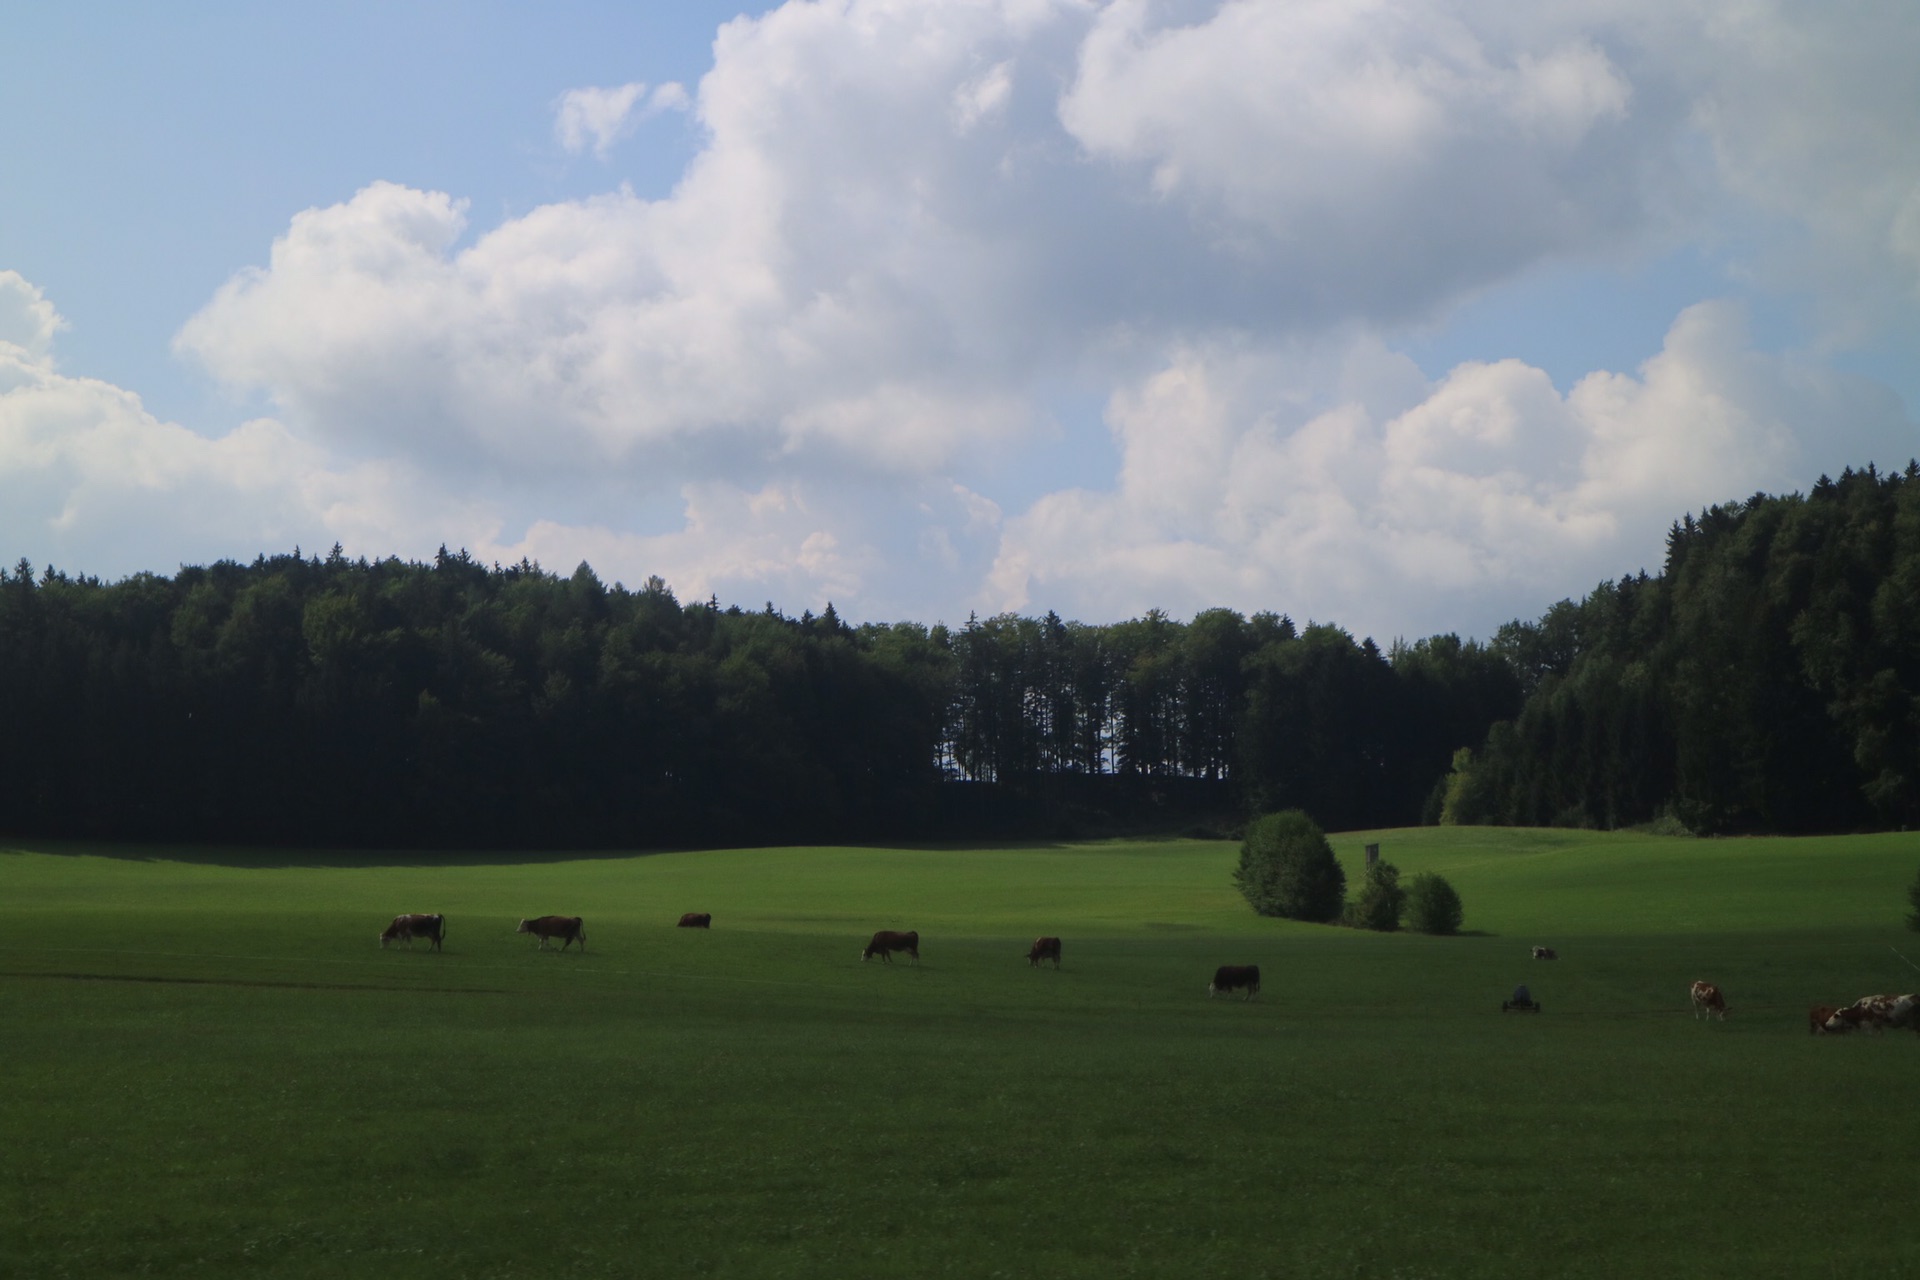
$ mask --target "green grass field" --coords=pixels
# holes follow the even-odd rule
[[[1920,988],[1920,938],[1900,927],[1920,836],[1702,841],[1569,832],[1429,828],[1335,837],[1352,880],[1370,838],[1407,874],[1441,871],[1466,901],[1468,937],[1380,935],[1256,919],[1229,886],[1235,847],[1191,840],[983,849],[777,849],[569,859],[445,858],[15,844],[0,851],[0,1275],[547,1276],[1876,1276],[1920,1274],[1920,1238],[1910,1227],[1920,1146],[1920,1036],[1810,1038],[1807,1006]],[[379,950],[376,933],[398,911],[446,912],[446,952]],[[541,954],[513,923],[543,912],[585,916],[587,953]],[[919,930],[923,963],[860,963],[860,945],[879,926]],[[1219,963],[1260,963],[1265,987],[1253,1003],[1205,998]],[[1718,981],[1734,1011],[1726,1024],[1694,1022],[1686,998],[1693,978]],[[1042,931],[1065,937],[1064,968],[1030,971],[1024,949]],[[1499,1002],[1522,981],[1545,1006],[1541,1016],[1501,1016]],[[672,928],[685,910],[712,911],[711,933]],[[1560,961],[1530,962],[1532,943],[1555,945]]]

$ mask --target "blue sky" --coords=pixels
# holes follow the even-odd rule
[[[738,3],[579,4],[345,3],[318,9],[256,3],[20,5],[7,15],[0,50],[0,101],[9,119],[33,124],[0,133],[0,172],[11,175],[0,211],[0,258],[54,297],[71,326],[60,341],[63,365],[137,389],[162,416],[219,411],[205,379],[169,354],[173,333],[235,270],[260,263],[294,211],[343,199],[376,178],[461,194],[482,224],[629,181],[642,195],[665,195],[698,145],[698,128],[683,115],[663,120],[619,154],[617,165],[565,154],[555,141],[553,101],[580,84],[694,82],[711,64],[715,29],[744,10]]]
[[[247,4],[37,6],[7,16],[1,49],[0,350],[0,556],[110,576],[292,547],[425,557],[441,544],[634,582],[658,572],[684,597],[929,621],[1011,609],[1106,621],[1147,610],[1274,609],[1376,635],[1479,634],[1658,560],[1666,525],[1709,502],[1808,487],[1821,472],[1920,454],[1920,142],[1920,22],[1903,3],[1739,5],[1590,0],[1533,14],[1485,1],[846,0],[781,6],[345,4],[318,13]]]

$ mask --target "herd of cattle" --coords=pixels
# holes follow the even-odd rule
[[[410,949],[415,938],[429,940],[431,950],[441,950],[446,933],[445,915],[438,913],[405,913],[396,917],[379,935],[380,946],[384,949],[391,943],[404,942]],[[583,952],[587,946],[582,917],[549,916],[519,920],[516,933],[535,935],[541,949],[546,949],[551,939],[560,938],[563,952],[577,940]],[[686,925],[690,917],[682,919],[681,924]]]
[[[1910,993],[1899,995],[1878,994],[1864,997],[1847,1007],[1815,1006],[1809,1012],[1809,1034],[1844,1034],[1856,1031],[1878,1034],[1888,1029],[1909,1028],[1920,1034],[1920,998]],[[1692,984],[1691,993],[1696,1019],[1727,1018],[1728,1010],[1720,989],[1712,983],[1697,981]]]
[[[391,943],[405,943],[410,949],[415,938],[427,939],[432,950],[440,950],[447,931],[444,914],[406,913],[395,917],[378,938],[383,950]],[[577,941],[584,952],[587,942],[581,917],[546,916],[520,920],[515,932],[534,935],[544,950],[552,939],[560,939],[562,952]],[[919,962],[919,935],[917,931],[876,931],[859,955],[863,962],[876,956],[890,964],[893,952],[902,952]],[[1244,989],[1249,1000],[1259,991],[1260,973],[1258,966],[1229,966],[1220,966],[1208,988],[1208,995]],[[1062,943],[1058,936],[1036,937],[1026,957],[1031,968],[1050,960],[1057,970],[1061,965]],[[676,927],[710,929],[712,914],[691,912],[681,915]]]
[[[1809,1012],[1809,1034],[1843,1034],[1860,1030],[1876,1034],[1888,1029],[1909,1028],[1920,1034],[1920,997],[1912,994],[1867,996],[1846,1007],[1816,1006]],[[397,916],[378,936],[381,948],[400,941],[410,948],[415,938],[427,939],[432,950],[441,950],[446,933],[445,915],[437,913],[408,913]],[[550,915],[520,920],[515,932],[534,936],[543,950],[558,938],[563,952],[576,942],[584,952],[587,941],[582,918]],[[859,953],[862,962],[877,957],[889,964],[893,953],[902,952],[919,962],[918,931],[879,930]],[[1260,990],[1260,968],[1256,965],[1222,965],[1207,986],[1208,996],[1242,990],[1250,1001]],[[1695,1020],[1726,1020],[1729,1010],[1721,989],[1713,983],[1695,980],[1689,989]],[[1062,943],[1058,936],[1042,936],[1034,940],[1026,958],[1033,968],[1050,959],[1056,969],[1061,965]],[[681,915],[676,927],[710,929],[711,913],[688,913]],[[1559,957],[1553,947],[1532,946],[1532,959],[1553,961]]]

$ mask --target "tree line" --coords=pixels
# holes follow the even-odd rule
[[[1449,822],[1612,827],[1661,822],[1701,833],[1808,832],[1909,828],[1920,821],[1920,465],[1883,475],[1873,467],[1820,479],[1810,492],[1714,506],[1671,526],[1662,573],[1603,582],[1580,602],[1561,601],[1536,622],[1508,624],[1491,646],[1511,659],[1527,695],[1519,715],[1496,721],[1477,748],[1458,752],[1443,799],[1442,817]]]
[[[1209,610],[1184,623],[1157,612],[1107,626],[1003,614],[951,628],[910,623],[848,625],[830,605],[818,616],[678,601],[663,581],[607,586],[585,564],[565,578],[530,563],[492,567],[445,549],[430,563],[348,558],[336,547],[329,556],[277,555],[107,581],[19,563],[0,583],[0,831],[84,837],[412,845],[648,846],[1028,834],[1086,834],[1143,827],[1233,829],[1248,811],[1306,806],[1332,828],[1411,823],[1435,816],[1454,750],[1521,706],[1512,664],[1486,646],[1446,635],[1382,651],[1330,624],[1297,627],[1286,615]]]
[[[1903,828],[1920,821],[1920,466],[1895,474],[1850,470],[1803,493],[1714,506],[1671,527],[1662,573],[1626,575],[1478,642],[1446,634],[1382,649],[1333,625],[1214,608],[1182,623],[1160,612],[1104,625],[1010,614],[947,625],[844,622],[830,605],[819,615],[677,600],[664,582],[604,585],[585,564],[564,577],[529,563],[489,566],[445,549],[430,563],[289,554],[105,581],[24,563],[0,572],[0,832],[84,837],[395,845],[618,847],[1189,830],[1236,834],[1250,815],[1300,808],[1327,830],[1448,822],[1795,832]]]

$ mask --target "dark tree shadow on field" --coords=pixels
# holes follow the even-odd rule
[[[248,869],[353,869],[495,865],[533,865],[572,861],[626,859],[679,851],[664,849],[593,849],[571,850],[486,849],[398,849],[320,848],[229,845],[0,839],[0,859],[28,854],[70,857],[95,857],[134,862],[157,863],[171,862]]]
[[[738,847],[798,850],[813,848],[856,849],[870,851],[930,852],[1088,849],[1101,842],[1068,842],[1040,840],[860,842],[832,845],[815,842],[791,845],[703,846],[552,849],[502,848],[406,848],[326,847],[22,838],[0,837],[0,857],[33,853],[52,856],[97,857],[136,862],[168,862],[256,869],[418,867],[490,865],[531,865],[575,861],[628,859],[674,853],[713,851]]]

